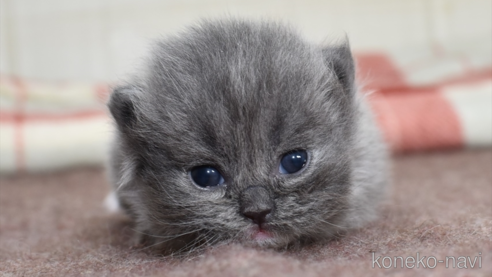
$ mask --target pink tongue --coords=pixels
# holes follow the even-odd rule
[[[268,233],[264,231],[259,231],[254,235],[254,239],[259,240],[264,240],[270,238],[272,238],[271,234]]]

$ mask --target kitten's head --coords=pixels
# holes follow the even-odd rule
[[[231,240],[274,247],[325,239],[337,232],[347,209],[347,198],[350,188],[351,162],[350,155],[355,114],[353,81],[354,77],[353,61],[347,44],[323,49],[306,44],[293,30],[273,23],[253,23],[232,20],[217,22],[205,22],[180,36],[157,42],[145,73],[137,83],[115,89],[109,103],[110,110],[117,123],[119,142],[116,161],[124,172],[118,192],[121,201],[136,220],[138,229],[154,243],[169,247],[168,240],[175,247],[191,248],[200,244]]]

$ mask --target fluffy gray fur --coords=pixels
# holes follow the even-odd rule
[[[220,21],[204,21],[179,35],[156,41],[144,71],[126,85],[114,89],[108,105],[118,127],[110,167],[114,188],[120,204],[136,223],[137,232],[144,243],[167,253],[192,250],[198,247],[231,241],[276,248],[281,248],[325,241],[350,228],[356,228],[373,219],[386,182],[386,152],[369,111],[354,82],[354,64],[348,44],[320,47],[308,44],[291,28],[278,23],[229,19]],[[276,206],[265,228],[273,235],[272,239],[257,241],[250,237],[255,224],[240,213],[241,192],[252,186],[262,186]],[[189,170],[198,165],[213,165],[224,175],[225,185],[214,189],[203,189],[194,184],[189,175]],[[305,149],[309,154],[308,164],[300,173],[285,175],[277,173],[281,156],[293,149]]]

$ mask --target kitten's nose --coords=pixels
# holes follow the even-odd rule
[[[253,211],[249,211],[243,212],[243,215],[248,218],[249,218],[256,224],[260,225],[265,222],[266,222],[266,216],[270,214],[271,210],[272,209],[263,209],[265,210]]]
[[[245,217],[250,219],[256,224],[260,225],[268,221],[268,217],[272,212],[274,205],[273,201],[268,191],[264,187],[258,186],[252,186],[245,189],[240,196],[240,200],[241,212]]]

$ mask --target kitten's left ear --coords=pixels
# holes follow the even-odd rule
[[[355,69],[354,62],[348,41],[336,46],[329,46],[322,49],[322,53],[324,57],[325,61],[329,68],[333,70],[343,87],[346,93],[352,94],[354,90]]]
[[[134,86],[126,86],[116,87],[111,94],[109,100],[107,104],[110,111],[117,124],[122,130],[126,130],[131,129],[137,120],[136,109],[136,95],[138,91]]]

